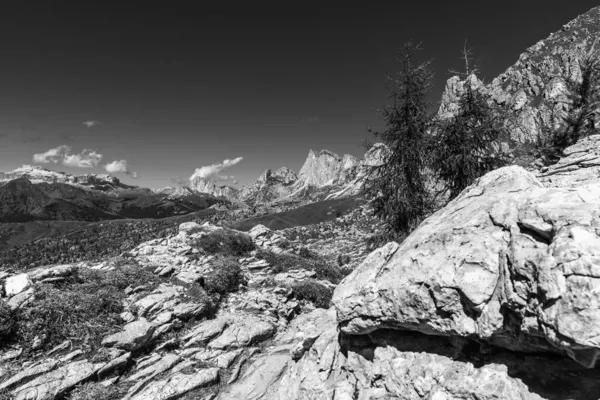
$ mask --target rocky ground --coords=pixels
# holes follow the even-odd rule
[[[143,243],[119,257],[101,261],[42,267],[19,273],[4,269],[0,274],[3,284],[0,332],[3,336],[0,370],[0,398],[13,399],[390,399],[465,400],[510,399],[600,399],[600,272],[600,136],[592,136],[565,151],[565,157],[556,165],[532,173],[516,166],[502,168],[484,176],[452,202],[423,222],[402,244],[389,243],[366,255],[373,219],[366,207],[320,224],[274,231],[258,224],[246,234],[212,224],[182,223],[177,234]],[[83,306],[95,308],[77,320]]]

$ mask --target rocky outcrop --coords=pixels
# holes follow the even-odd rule
[[[592,184],[574,189],[547,189],[533,175],[518,167],[506,167],[487,174],[446,207],[429,218],[400,245],[391,243],[375,252],[337,288],[333,301],[337,309],[342,331],[351,334],[365,334],[383,328],[416,330],[428,334],[472,338],[517,351],[552,351],[566,355],[588,367],[594,366],[600,353],[600,311],[597,306],[600,301],[595,289],[600,282],[597,270],[600,240],[596,227],[600,222],[600,185]]]
[[[290,195],[293,189],[293,184],[297,182],[298,178],[296,174],[287,167],[282,167],[273,172],[269,169],[265,170],[259,177],[256,182],[241,189],[240,197],[245,200],[252,203],[267,203],[274,200],[284,198]]]
[[[510,130],[510,139],[517,144],[534,143],[544,139],[544,128],[552,128],[562,123],[562,118],[569,109],[567,80],[577,82],[581,80],[581,61],[600,37],[600,7],[595,7],[563,26],[561,30],[540,41],[521,54],[517,62],[487,85],[482,85],[475,77],[470,77],[496,104],[510,107],[515,115],[508,123]],[[447,82],[439,112],[441,118],[448,118],[457,112],[457,100],[465,84],[457,77],[452,77]]]
[[[197,192],[207,194],[215,197],[222,198],[226,199],[233,202],[239,199],[239,190],[229,186],[223,185],[219,186],[215,183],[211,181],[205,179],[199,178],[195,178],[191,183],[191,189]]]
[[[580,140],[577,144],[568,148],[563,151],[564,155],[557,163],[540,171],[537,177],[548,187],[557,187],[577,189],[581,186],[600,181],[600,135],[594,135]]]

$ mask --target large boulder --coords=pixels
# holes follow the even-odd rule
[[[596,182],[574,188],[547,188],[535,177],[520,167],[512,166],[493,171],[481,178],[447,206],[427,219],[400,245],[392,242],[374,252],[337,287],[333,299],[342,333],[353,335],[364,335],[384,328],[419,331],[426,334],[470,338],[516,351],[535,352],[551,351],[567,355],[587,367],[593,367],[600,353],[600,185]]]

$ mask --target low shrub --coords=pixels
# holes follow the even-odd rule
[[[303,280],[291,286],[293,297],[299,300],[304,300],[312,302],[317,308],[329,308],[331,300],[333,294],[333,290],[313,280]]]
[[[98,383],[90,382],[80,385],[73,390],[68,398],[70,400],[116,400],[121,399],[123,395],[116,387],[112,386],[105,387]]]
[[[12,311],[6,302],[0,299],[0,338],[0,342],[6,338],[10,338],[14,330],[16,323],[16,313]]]
[[[217,294],[222,295],[227,293],[236,291],[243,282],[244,278],[240,265],[236,260],[230,257],[226,257],[213,260],[214,270],[204,277],[204,282],[203,286],[207,293],[211,295]]]
[[[125,265],[111,271],[81,269],[68,280],[57,285],[47,284],[39,284],[35,286],[35,298],[33,302],[17,311],[16,333],[13,337],[29,352],[36,338],[40,341],[35,350],[48,350],[66,340],[70,340],[87,345],[92,349],[98,348],[103,337],[117,330],[123,322],[119,315],[123,310],[122,300],[126,297],[124,289],[129,286],[149,285],[157,284],[159,279],[148,270],[129,265]]]
[[[210,254],[221,254],[235,256],[241,256],[255,249],[254,244],[250,236],[227,229],[219,229],[201,237],[195,241],[194,246],[199,248]]]
[[[328,262],[318,255],[307,250],[309,252],[307,257],[302,257],[287,253],[283,253],[277,254],[267,250],[259,250],[259,256],[271,264],[271,269],[273,273],[279,273],[288,271],[292,269],[301,269],[309,271],[315,271],[317,279],[327,280],[333,283],[339,283],[345,275],[338,267]]]

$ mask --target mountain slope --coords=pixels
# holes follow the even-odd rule
[[[498,105],[510,106],[515,115],[509,122],[510,140],[514,144],[536,143],[544,138],[544,131],[561,123],[561,119],[570,108],[566,81],[581,81],[581,60],[593,49],[600,50],[600,44],[593,45],[600,39],[600,6],[592,9],[566,24],[558,31],[530,47],[518,57],[517,62],[483,88]],[[455,76],[449,79],[446,86],[439,112],[441,118],[451,117],[456,110],[456,103],[465,83]],[[472,83],[478,86],[482,84],[477,78],[471,76]]]
[[[39,220],[61,220],[94,221],[125,218],[161,218],[176,215],[182,215],[207,208],[220,201],[212,196],[197,193],[189,193],[185,196],[171,196],[165,193],[155,193],[149,189],[122,184],[118,179],[108,175],[90,175],[74,176],[37,167],[24,167],[8,173],[0,173],[0,222],[19,222]]]

